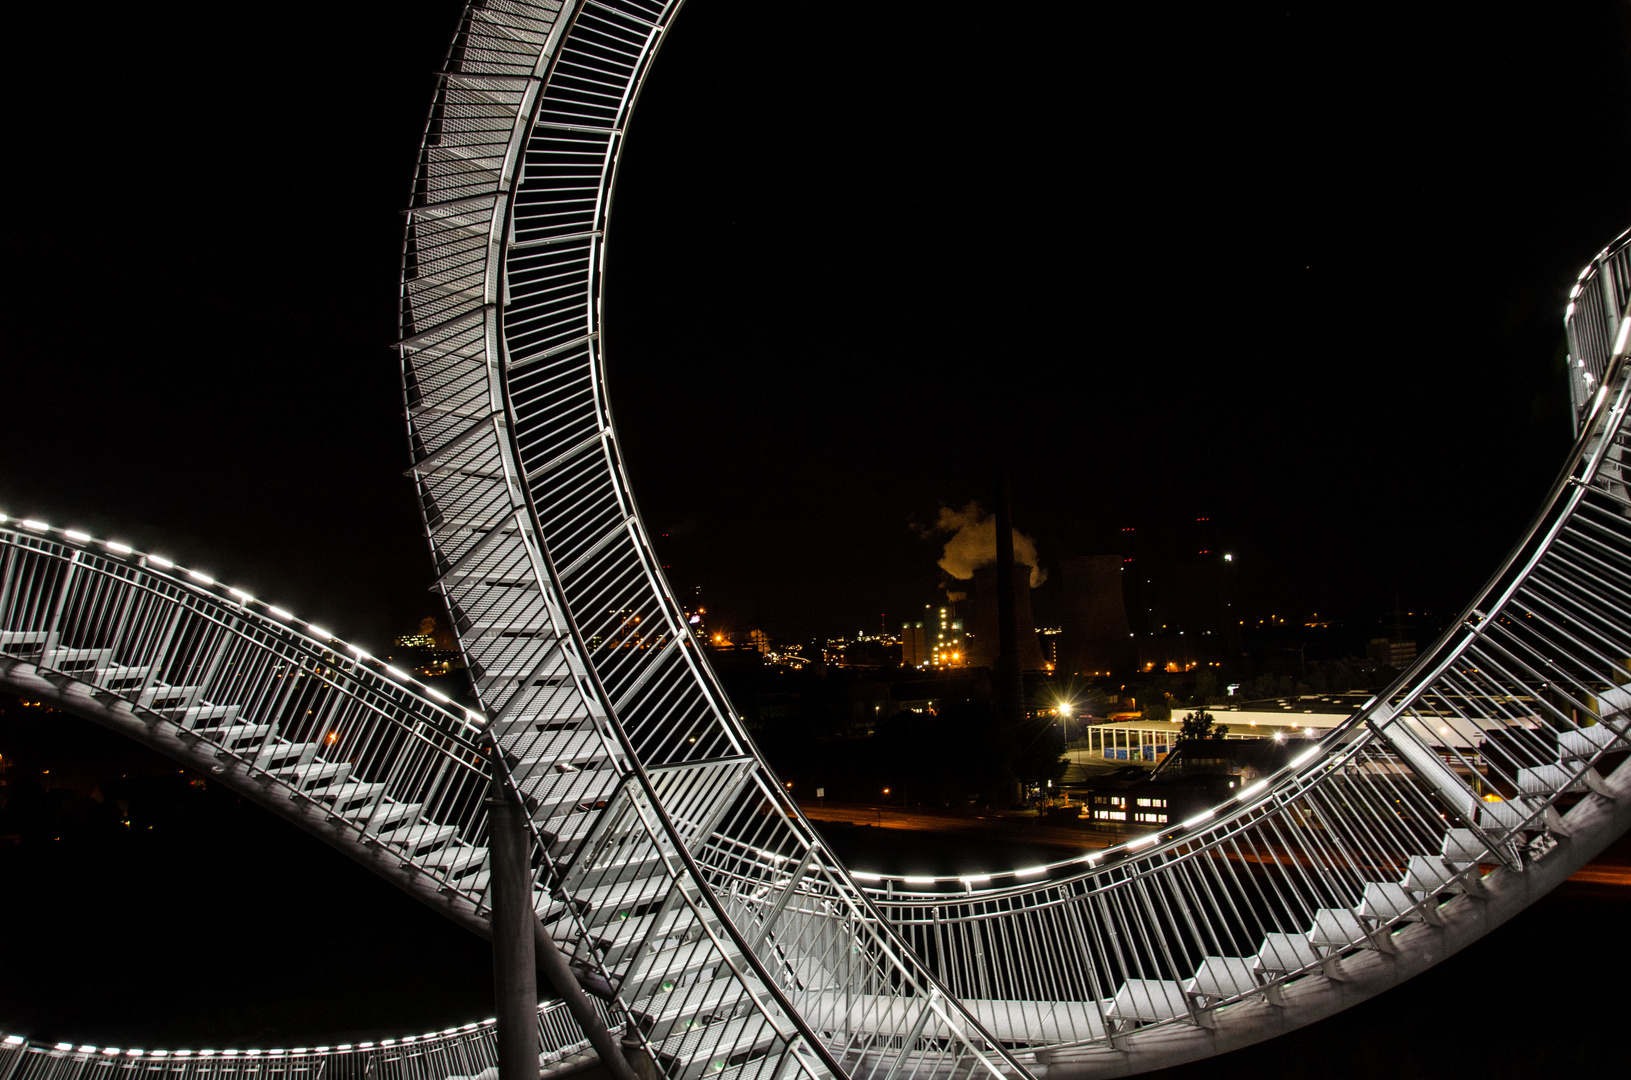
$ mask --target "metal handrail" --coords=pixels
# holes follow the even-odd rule
[[[479,929],[485,909],[482,719],[406,673],[281,608],[162,557],[70,529],[0,515],[0,679],[15,688],[33,685],[59,695],[60,703],[142,738],[371,862],[411,891],[438,898],[443,909]],[[421,855],[434,835],[435,852]]]
[[[140,1076],[148,1080],[215,1080],[225,1074],[267,1080],[468,1080],[496,1066],[495,1020],[489,1019],[433,1032],[329,1046],[281,1048],[195,1049],[136,1049],[38,1040],[15,1034],[0,1034],[0,1076],[8,1080],[123,1080]],[[540,1066],[547,1072],[588,1049],[590,1045],[562,1002],[554,1001],[539,1006]],[[620,1023],[602,1006],[602,1019],[615,1029]]]
[[[1608,245],[1583,267],[1570,291],[1564,319],[1569,351],[1568,363],[1569,381],[1576,435],[1580,430],[1585,416],[1604,385],[1612,357],[1625,354],[1628,326],[1627,315],[1631,313],[1631,249],[1629,229]]]

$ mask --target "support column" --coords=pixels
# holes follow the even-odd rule
[[[1024,720],[1025,713],[1015,612],[1016,608],[1013,531],[1008,473],[1004,471],[998,474],[995,514],[996,554],[996,589],[998,652],[994,667],[995,692],[1003,724],[1016,725]]]
[[[495,1009],[499,1080],[538,1080],[540,1070],[537,1009],[538,1003],[533,926],[537,920],[531,904],[530,842],[519,809],[504,780],[493,749],[490,795],[487,801],[491,874],[490,898],[492,911]]]

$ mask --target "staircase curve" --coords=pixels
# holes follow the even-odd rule
[[[1397,682],[1285,769],[1187,822],[1069,862],[995,877],[904,879],[866,890],[833,857],[752,747],[661,574],[625,478],[603,385],[600,273],[617,154],[634,98],[677,3],[477,3],[467,9],[439,79],[407,219],[400,346],[415,480],[438,578],[471,675],[477,707],[469,710],[283,610],[164,559],[39,522],[0,519],[0,683],[118,729],[212,775],[333,844],[453,919],[486,932],[485,749],[492,742],[529,811],[536,850],[535,910],[581,982],[655,1075],[734,1078],[1121,1075],[1215,1054],[1308,1023],[1381,991],[1475,940],[1572,872],[1631,824],[1631,547],[1625,474],[1629,249],[1623,235],[1583,271],[1566,315],[1579,440],[1530,530],[1461,620]],[[0,1047],[3,1080],[87,1067],[196,1068],[197,1055],[40,1046],[10,1035]],[[323,1047],[323,1068],[418,1075],[450,1077],[436,1053]],[[479,1035],[426,1035],[419,1051],[453,1040],[477,1064]]]

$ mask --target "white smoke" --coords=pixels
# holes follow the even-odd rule
[[[921,533],[925,536],[949,535],[937,564],[953,578],[964,581],[972,579],[976,569],[996,563],[996,520],[977,502],[971,502],[961,509],[942,507],[934,525]],[[1034,589],[1047,579],[1047,571],[1040,567],[1034,539],[1014,529],[1013,536],[1015,562],[1031,568],[1030,587]]]

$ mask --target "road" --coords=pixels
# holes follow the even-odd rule
[[[1123,838],[1119,835],[1039,822],[1035,817],[997,811],[970,812],[912,810],[907,808],[799,801],[802,811],[813,821],[839,822],[857,825],[872,825],[891,830],[931,832],[942,835],[967,834],[998,842],[1038,845],[1061,849],[1061,858],[1107,847]],[[1631,887],[1631,835],[1618,841],[1596,861],[1579,870],[1568,879],[1573,884]]]
[[[865,825],[869,824],[895,830],[934,832],[940,834],[969,833],[996,841],[1057,847],[1077,854],[1110,846],[1114,841],[1109,834],[1099,834],[1068,826],[1043,824],[1034,818],[993,811],[959,813],[950,811],[935,812],[850,804],[826,804],[800,802],[800,807],[811,820]]]

